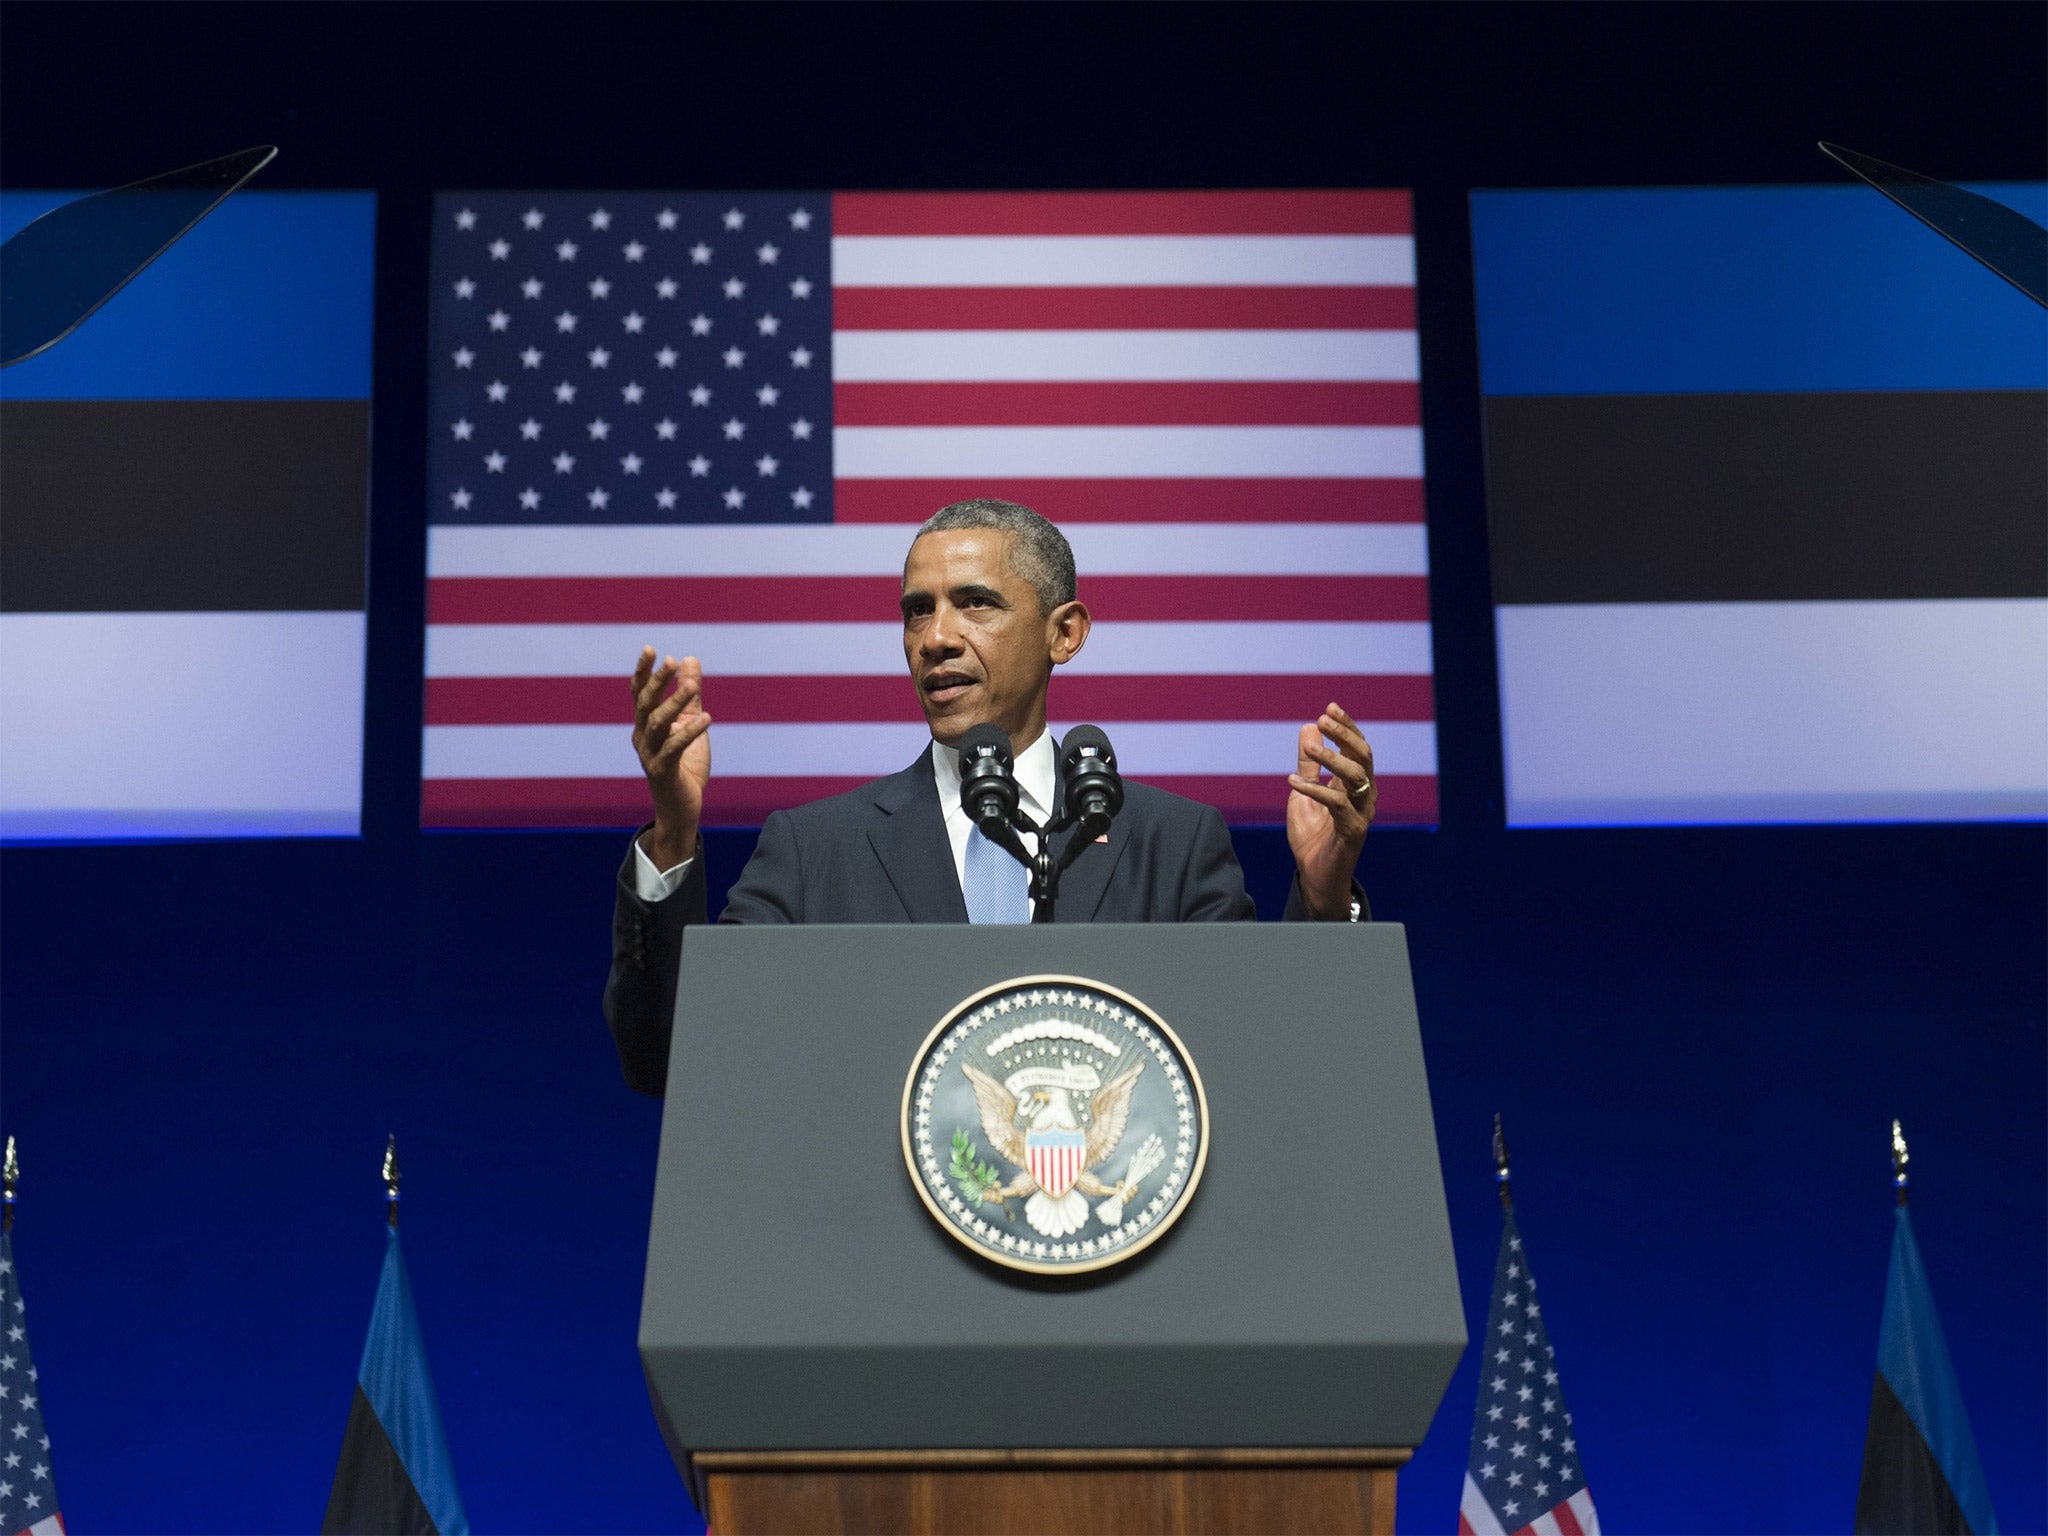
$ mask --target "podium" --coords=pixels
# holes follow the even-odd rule
[[[686,934],[638,1343],[658,1422],[679,1467],[718,1536],[760,1531],[1392,1531],[1396,1471],[1423,1436],[1466,1341],[1402,927],[1303,924],[707,927]],[[1140,1001],[1183,1045],[1207,1098],[1208,1152],[1176,1223],[1125,1261],[1083,1274],[1025,1274],[975,1253],[926,1207],[908,1159],[909,1076],[929,1035],[966,1000],[1009,978],[1080,977]]]

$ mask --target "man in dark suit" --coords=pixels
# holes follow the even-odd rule
[[[950,922],[1027,920],[1026,871],[976,831],[960,805],[958,741],[974,725],[994,721],[1010,736],[1024,808],[1045,822],[1056,802],[1054,745],[1045,720],[1051,671],[1081,652],[1091,628],[1067,541],[1049,521],[1015,503],[977,499],[943,508],[920,529],[905,560],[901,604],[906,661],[934,740],[914,765],[857,790],[768,816],[754,855],[731,892],[720,922]],[[664,1092],[683,929],[709,916],[698,825],[712,765],[702,670],[694,658],[657,660],[650,646],[632,676],[637,711],[633,737],[653,798],[655,819],[638,834],[619,874],[605,1010],[629,1085],[652,1095]],[[1210,921],[1255,918],[1223,821],[1216,809],[1133,782],[1113,828],[1065,871],[1055,912],[1059,922]],[[1298,869],[1286,917],[1358,921],[1368,914],[1353,875],[1376,802],[1371,747],[1335,702],[1314,722],[1301,726],[1286,821]]]

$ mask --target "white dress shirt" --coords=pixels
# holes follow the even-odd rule
[[[963,884],[968,841],[978,831],[960,803],[960,773],[958,749],[934,742],[931,756],[933,773],[957,877]],[[1053,735],[1045,729],[1014,761],[1022,809],[1041,825],[1050,818],[1055,795],[1056,769]],[[658,870],[636,838],[634,872],[635,892],[643,902],[655,903],[667,898],[679,887],[693,862],[689,858],[667,870]],[[1027,848],[1035,841],[1023,834]]]

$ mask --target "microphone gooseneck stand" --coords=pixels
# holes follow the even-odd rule
[[[998,725],[984,724],[969,730],[960,742],[962,806],[984,836],[1008,852],[1029,871],[1033,923],[1052,923],[1061,876],[1109,826],[1123,803],[1123,789],[1109,740],[1099,728],[1083,725],[1070,730],[1060,752],[1062,803],[1059,813],[1042,825],[1022,809],[1008,738]],[[1052,852],[1053,836],[1074,826],[1080,829],[1058,856]],[[1020,833],[1034,833],[1038,852],[1027,850]]]

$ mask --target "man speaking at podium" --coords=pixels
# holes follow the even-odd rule
[[[943,507],[918,530],[905,561],[901,599],[905,659],[934,741],[910,767],[851,792],[771,814],[719,920],[728,923],[1025,922],[1030,918],[1026,869],[979,832],[961,804],[959,742],[972,727],[991,722],[1008,734],[1022,807],[1043,824],[1056,810],[1056,749],[1046,722],[1051,671],[1081,652],[1092,620],[1077,596],[1075,561],[1065,536],[1037,512],[1007,501],[980,498]],[[702,670],[693,657],[661,661],[649,646],[634,671],[634,744],[651,789],[655,819],[638,833],[619,876],[604,1008],[628,1084],[645,1093],[664,1092],[683,929],[708,917],[699,824],[713,760]],[[1054,913],[1059,922],[1230,921],[1256,917],[1221,816],[1214,808],[1134,782],[1112,827],[1066,869]],[[1349,715],[1335,704],[1301,729],[1285,819],[1297,870],[1286,918],[1359,921],[1367,911],[1353,874],[1377,802],[1371,748]]]

